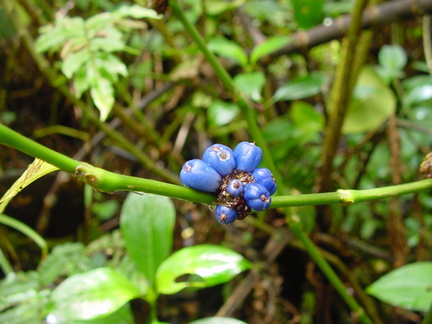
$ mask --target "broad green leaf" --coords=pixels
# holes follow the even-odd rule
[[[128,279],[115,270],[110,268],[99,268],[81,274],[77,274],[68,278],[53,290],[49,307],[50,315],[65,321],[72,320],[87,320],[105,316],[114,312],[130,300],[139,296],[139,291]]]
[[[210,317],[201,319],[188,323],[191,324],[247,324],[247,323],[233,318],[223,317]]]
[[[305,29],[311,28],[320,23],[323,17],[323,10],[324,0],[290,0],[294,11],[294,18],[299,27]]]
[[[416,311],[426,312],[430,307],[432,303],[432,262],[418,262],[409,264],[396,269],[383,276],[367,288],[366,292],[383,301],[392,305],[406,309]]]
[[[184,248],[176,252],[166,259],[160,266],[157,272],[156,277],[157,291],[164,294],[174,294],[187,287],[205,288],[228,282],[235,276],[241,272],[251,268],[252,264],[242,256],[234,251],[224,247],[215,245],[198,245]],[[186,275],[191,275],[187,280],[178,282],[178,278]]]
[[[222,100],[214,100],[208,108],[208,117],[210,125],[216,127],[223,126],[227,124],[233,120],[239,113],[239,109],[237,105],[233,103],[221,101]]]
[[[59,318],[53,314],[48,314],[46,323],[79,324],[135,324],[132,312],[129,304],[125,304],[120,308],[116,311],[106,316],[101,317],[88,320],[71,320],[63,321]]]
[[[351,133],[367,132],[377,128],[385,122],[393,113],[396,107],[396,100],[393,93],[377,74],[374,70],[369,67],[365,67],[361,71],[356,85],[354,90],[353,97],[349,106],[344,122],[342,131],[346,134]]]
[[[288,116],[285,115],[274,119],[267,123],[263,131],[263,136],[267,142],[274,142],[283,141],[290,138],[294,132],[294,128],[292,123],[288,120]]]
[[[3,196],[0,200],[0,214],[3,213],[8,203],[23,189],[33,182],[45,175],[51,172],[58,170],[58,168],[46,162],[36,158],[27,168],[26,170],[14,184],[8,190]]]
[[[255,65],[257,61],[261,58],[274,52],[282,48],[288,44],[289,44],[290,40],[288,36],[272,36],[274,37],[269,37],[266,41],[254,47],[250,55],[250,61],[252,65]]]
[[[303,99],[320,93],[322,87],[326,84],[327,80],[325,76],[321,74],[317,73],[312,73],[307,76],[294,79],[282,85],[276,92],[273,97],[274,102],[285,100],[294,100]]]
[[[121,213],[120,226],[127,250],[130,256],[134,261],[139,269],[150,282],[154,283],[155,274],[159,266],[162,262],[171,252],[173,241],[173,231],[175,219],[175,210],[172,202],[169,198],[155,195],[145,194],[141,195],[130,193],[124,203]]]
[[[244,50],[241,46],[234,42],[223,37],[217,37],[212,38],[208,44],[209,50],[223,57],[233,60],[239,64],[240,66],[244,67],[248,64],[248,59]]]
[[[314,134],[318,132],[323,130],[324,124],[324,116],[315,110],[313,106],[305,102],[301,101],[297,101],[293,103],[290,113],[293,122],[300,130],[301,128],[303,134]]]
[[[261,94],[266,80],[264,74],[258,71],[259,72],[253,72],[243,73],[237,74],[234,78],[234,82],[238,88],[250,97],[253,101],[259,102],[262,98]]]
[[[91,52],[87,49],[85,48],[81,50],[70,54],[64,59],[64,60],[61,67],[62,71],[66,76],[67,78],[71,79],[74,73],[76,72],[83,67],[83,65],[89,61],[91,57]]]

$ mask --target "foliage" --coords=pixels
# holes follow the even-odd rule
[[[0,124],[0,143],[10,147],[0,147],[0,187],[11,194],[0,202],[0,266],[5,276],[0,282],[0,323],[121,323],[150,322],[234,323],[249,322],[287,322],[300,317],[303,321],[381,323],[431,322],[430,274],[432,211],[430,179],[420,181],[419,166],[431,148],[432,98],[431,56],[426,35],[431,35],[427,16],[401,20],[382,8],[393,3],[384,1],[373,20],[391,22],[361,33],[355,19],[363,1],[220,0],[125,1],[66,1],[2,1],[0,8],[0,52],[4,77],[0,94],[0,122],[35,142],[13,136]],[[180,187],[178,173],[186,160],[201,158],[204,149],[215,142],[232,147],[243,141],[255,142],[264,150],[262,166],[273,170],[279,188],[270,208],[227,227],[217,224],[212,216],[216,197]],[[75,176],[68,182],[60,173],[52,184],[35,161],[16,183],[3,180],[32,161],[14,149],[44,159]],[[355,33],[339,34],[342,14],[349,14]],[[62,195],[61,186],[82,180],[86,185]],[[342,107],[336,105],[340,123],[330,124],[338,98],[347,98]],[[353,51],[346,54],[347,40],[352,41]],[[348,75],[349,79],[337,89],[338,82]],[[322,166],[331,160],[330,172]],[[115,191],[132,191],[127,197]],[[31,210],[22,217],[28,201]],[[426,168],[432,164],[427,158],[422,165]]]

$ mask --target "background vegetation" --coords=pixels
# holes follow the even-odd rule
[[[0,91],[0,144],[0,186],[5,193],[37,155],[67,172],[51,172],[37,180],[22,178],[17,186],[32,183],[9,202],[0,216],[0,264],[3,275],[0,284],[0,323],[191,323],[212,323],[205,317],[222,316],[216,323],[432,323],[432,264],[432,214],[431,183],[432,167],[431,155],[423,162],[432,145],[432,87],[431,2],[426,0],[409,1],[239,0],[125,1],[1,0],[0,11]],[[180,184],[178,174],[184,161],[199,157],[212,142],[234,147],[240,141],[255,141],[264,151],[263,165],[272,170],[279,186],[271,208],[225,227],[215,222],[211,196],[160,183]],[[9,128],[62,154],[58,156],[9,132]],[[110,190],[102,190],[87,175],[106,176]],[[125,193],[136,189],[161,195]],[[114,174],[158,181],[143,182]],[[398,185],[413,183],[403,192]],[[83,172],[73,175],[78,164]],[[36,160],[30,171],[40,166]]]

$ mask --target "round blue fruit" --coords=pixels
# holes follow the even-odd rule
[[[228,184],[226,190],[230,195],[232,197],[239,197],[243,194],[244,190],[244,186],[242,182],[238,179],[232,179]]]
[[[244,199],[247,206],[256,211],[261,211],[268,208],[271,203],[271,196],[269,192],[263,185],[256,183],[249,183],[245,185]]]
[[[228,147],[224,145],[220,144],[214,144],[206,149],[203,154],[202,160],[209,165],[219,173],[222,177],[232,173],[235,168],[236,164],[233,151]]]
[[[257,168],[262,159],[262,150],[257,146],[253,143],[247,142],[242,142],[238,144],[234,150],[234,155],[237,169],[246,172],[252,172],[256,168]]]
[[[277,185],[274,178],[272,173],[269,169],[265,168],[256,168],[252,173],[253,179],[254,177],[255,182],[262,185],[269,191],[270,195],[272,195],[276,192],[277,188]]]
[[[183,184],[188,187],[198,190],[213,193],[217,191],[222,181],[222,178],[219,173],[210,166],[201,160],[195,159],[186,162],[183,166],[180,175],[180,179]]]
[[[225,206],[221,205],[217,205],[216,209],[215,216],[218,222],[222,224],[229,224],[235,221],[237,218],[238,213],[235,209]]]

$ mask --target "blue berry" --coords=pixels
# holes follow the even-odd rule
[[[234,150],[234,155],[236,163],[236,169],[247,172],[251,172],[258,166],[261,161],[262,157],[262,150],[257,146],[253,143],[245,142],[240,142]]]
[[[220,144],[214,144],[206,149],[203,155],[202,160],[209,165],[219,173],[222,177],[232,173],[235,168],[236,164],[234,157],[233,151],[228,147],[224,145]]]
[[[252,173],[252,175],[256,183],[258,183],[262,185],[269,191],[270,195],[272,195],[276,192],[277,188],[277,186],[274,178],[272,173],[269,169],[265,168],[256,168]]]
[[[271,196],[269,192],[263,185],[256,183],[248,183],[245,187],[244,198],[247,206],[256,211],[261,211],[268,208],[271,202]]]
[[[186,162],[183,166],[180,175],[181,182],[186,186],[197,190],[215,193],[218,189],[222,181],[222,176],[210,166],[201,160],[195,159]]]
[[[226,190],[230,195],[232,197],[238,197],[242,195],[244,191],[244,187],[242,182],[238,179],[232,179],[228,184]]]
[[[218,222],[225,225],[234,222],[237,218],[238,213],[235,209],[225,206],[221,205],[217,205],[215,215]]]

